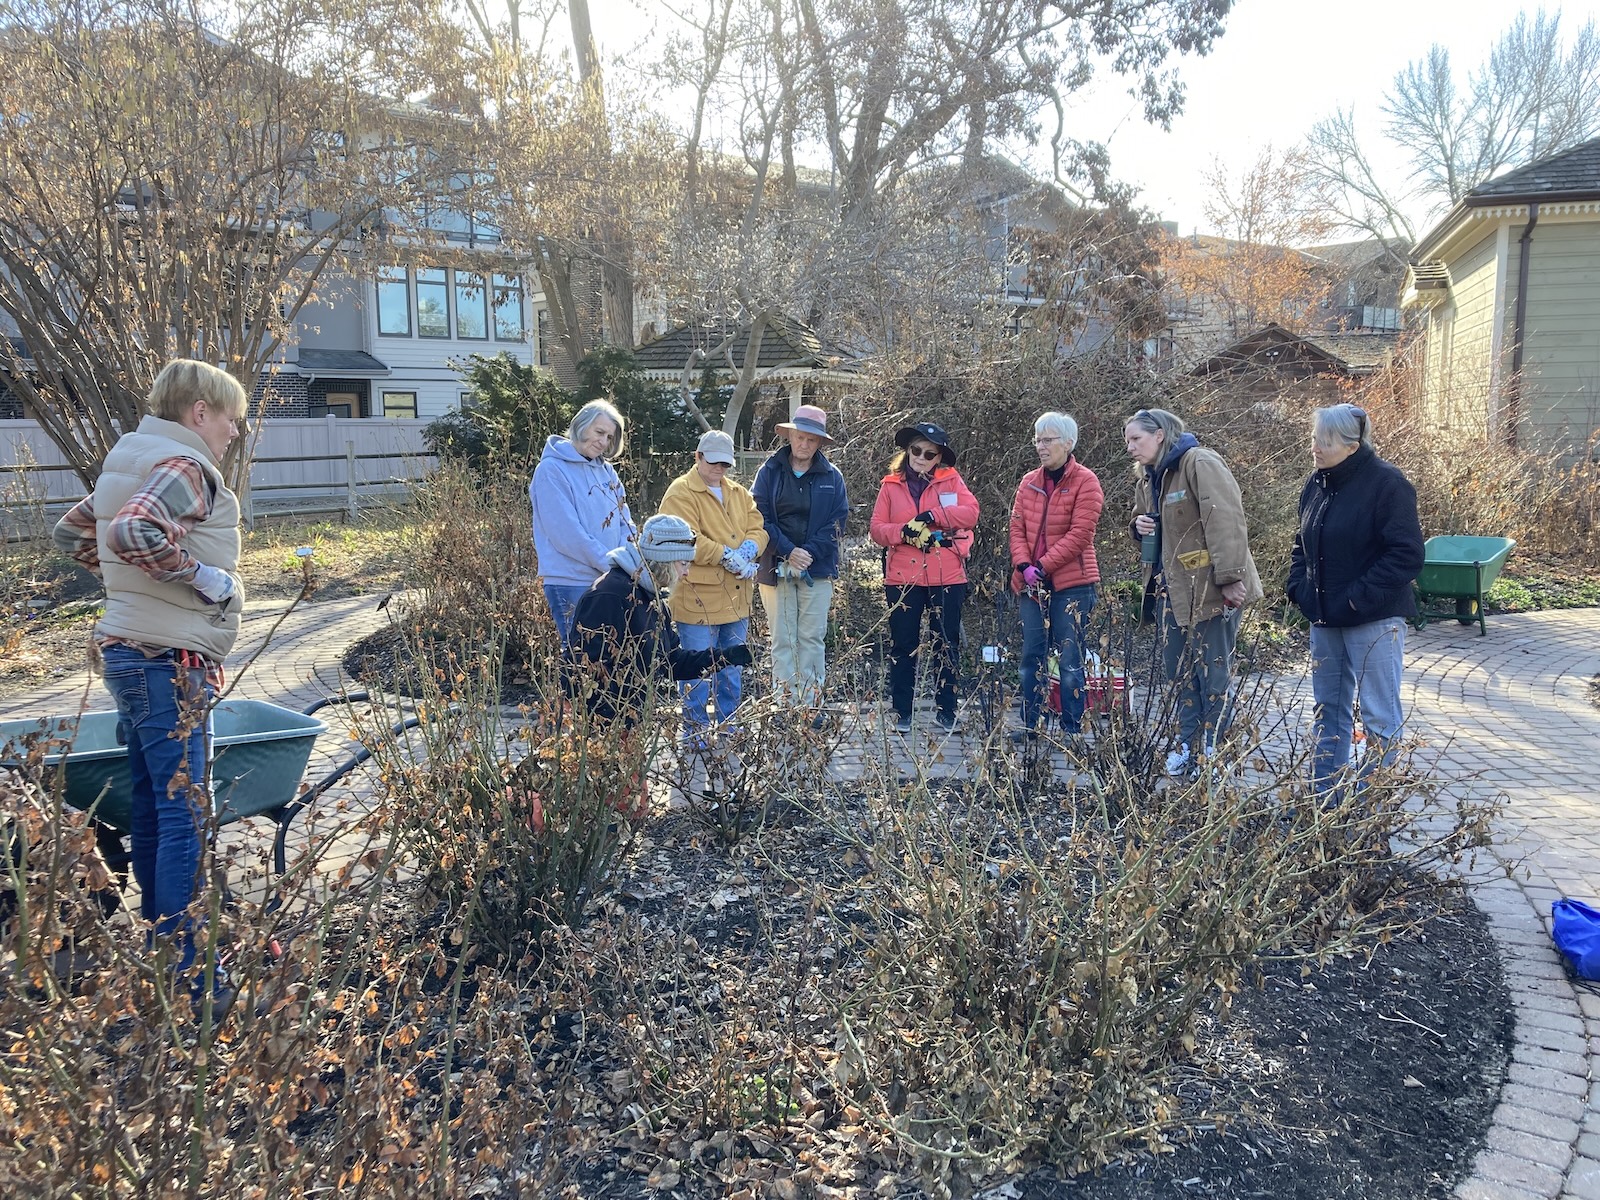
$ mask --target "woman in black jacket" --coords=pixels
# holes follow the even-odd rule
[[[571,675],[591,714],[606,720],[621,719],[626,727],[635,725],[649,697],[655,676],[665,674],[676,680],[694,679],[717,667],[750,665],[751,655],[746,645],[693,651],[682,649],[665,602],[665,593],[686,571],[695,551],[695,535],[688,523],[675,515],[659,514],[646,521],[637,542],[629,542],[607,553],[609,568],[576,603],[570,653],[579,669]]]
[[[1313,782],[1323,792],[1350,760],[1355,705],[1358,695],[1367,744],[1362,771],[1393,762],[1404,718],[1401,689],[1406,618],[1417,613],[1412,585],[1423,563],[1424,545],[1417,514],[1415,489],[1396,467],[1375,455],[1369,416],[1358,405],[1340,404],[1314,411],[1312,427],[1314,470],[1303,489],[1286,593],[1310,621],[1314,710]]]

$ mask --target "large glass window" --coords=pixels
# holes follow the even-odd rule
[[[416,295],[418,335],[427,338],[450,338],[449,305],[449,289],[446,270],[442,268],[417,269],[416,276]]]
[[[488,297],[482,274],[459,271],[455,271],[456,337],[466,340],[483,340],[488,338]]]
[[[376,284],[378,332],[381,336],[409,337],[411,333],[410,302],[407,270],[403,267],[385,267],[378,270]]]
[[[523,284],[520,276],[495,274],[493,278],[494,287],[493,304],[495,335],[496,340],[521,342],[526,339]]]
[[[413,391],[384,391],[382,395],[382,415],[387,418],[415,418],[417,414],[417,393]]]

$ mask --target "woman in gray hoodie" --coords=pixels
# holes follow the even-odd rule
[[[549,436],[530,484],[533,535],[543,589],[564,648],[570,644],[575,606],[594,581],[609,570],[608,553],[634,539],[638,534],[625,500],[623,485],[609,458],[621,453],[625,444],[625,422],[619,411],[608,401],[592,400],[577,411],[565,436]]]

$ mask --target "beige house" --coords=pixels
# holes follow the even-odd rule
[[[1442,428],[1483,433],[1529,449],[1580,452],[1600,427],[1600,138],[1495,178],[1470,191],[1413,249],[1401,301],[1410,325],[1422,332],[1420,394],[1429,416]]]

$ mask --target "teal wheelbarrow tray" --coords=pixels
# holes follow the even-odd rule
[[[265,815],[275,822],[274,867],[280,876],[286,869],[285,839],[295,816],[372,755],[363,746],[314,783],[301,782],[317,737],[328,728],[314,713],[331,704],[367,700],[367,692],[324,698],[302,711],[254,700],[224,700],[213,709],[211,783],[215,822],[220,826],[251,816]],[[65,803],[92,815],[100,848],[113,870],[123,871],[128,859],[122,840],[131,828],[131,784],[126,746],[120,740],[115,710],[68,716],[0,722],[0,767],[35,777],[33,783],[52,794],[58,785]],[[395,733],[417,725],[417,717],[396,724]]]
[[[1419,612],[1410,622],[1419,630],[1433,621],[1453,619],[1464,625],[1479,624],[1481,636],[1485,636],[1484,596],[1500,573],[1516,541],[1510,538],[1455,535],[1443,535],[1428,539],[1425,545],[1425,561],[1414,586]]]

